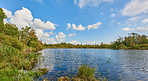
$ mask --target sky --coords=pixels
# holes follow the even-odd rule
[[[36,30],[36,34],[40,40],[44,43],[45,42],[49,44],[54,44],[63,42],[75,44],[100,44],[101,42],[108,43],[115,41],[119,36],[124,37],[122,36],[127,36],[129,32],[130,33],[134,32],[136,33],[148,35],[148,0],[0,0],[0,9],[1,7],[7,16],[7,19],[4,19],[4,23],[10,23],[14,24],[18,27],[19,31],[22,27],[29,26]]]

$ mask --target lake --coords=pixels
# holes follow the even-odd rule
[[[55,79],[61,76],[67,76],[72,77],[72,76],[77,74],[77,70],[80,65],[88,64],[90,67],[95,67],[96,69],[96,73],[95,71],[96,77],[95,75],[96,79],[98,76],[104,76],[110,81],[115,81],[119,80],[124,81],[138,81],[136,80],[144,81],[148,81],[148,50],[120,50],[102,49],[45,49],[41,51],[43,57],[40,57],[39,64],[38,62],[38,67],[43,68],[41,67],[45,67],[50,71],[45,75],[41,76],[40,79],[43,78],[47,77],[53,80],[57,80]]]

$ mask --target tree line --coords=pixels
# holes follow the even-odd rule
[[[120,37],[115,41],[111,43],[111,48],[118,49],[148,49],[148,38],[147,40],[148,36],[144,35],[140,35],[136,33],[129,33],[129,36],[121,37]]]

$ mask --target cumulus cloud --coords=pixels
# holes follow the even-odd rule
[[[85,44],[94,45],[99,43],[96,41],[86,41]]]
[[[100,3],[105,2],[113,2],[113,0],[74,0],[74,4],[78,5],[81,9],[82,8],[85,6],[95,6],[95,7],[99,6]]]
[[[116,15],[115,14],[111,14],[110,17],[116,17]]]
[[[54,34],[52,31],[48,33],[51,35]]]
[[[141,32],[148,31],[148,28],[138,27],[134,30]]]
[[[77,28],[75,24],[72,24],[73,30],[76,30],[81,31],[85,30],[85,26],[84,28],[80,23],[80,26],[79,24]]]
[[[74,31],[75,30],[81,31],[86,30],[84,29],[86,28],[81,25],[82,24],[78,25],[78,27],[74,24],[71,25],[69,22],[67,25],[68,26],[67,29],[68,29],[72,27]],[[97,23],[90,25],[86,26],[88,29],[88,30],[93,29],[98,29],[99,27],[102,23],[101,22],[97,22]]]
[[[45,22],[40,20],[40,19],[35,18],[33,22],[33,17],[31,11],[29,9],[22,7],[22,9],[21,10],[17,10],[13,16],[12,13],[12,12],[8,10],[3,8],[3,9],[6,14],[8,18],[10,18],[9,22],[16,25],[20,30],[21,28],[27,26],[31,26],[32,28],[39,29],[43,29],[54,30],[57,28],[55,26],[57,25],[49,21]],[[8,22],[6,21],[8,20],[4,20],[5,22],[4,23]]]
[[[49,38],[51,33],[52,32],[43,32],[43,30],[41,29],[35,29],[36,33],[36,34],[39,39],[40,40],[44,43],[45,41],[48,45],[49,43],[52,44],[56,44],[56,42],[54,38],[53,37]]]
[[[138,28],[124,28],[121,30],[126,31],[132,31],[132,30],[140,32],[148,31],[148,28],[140,27],[136,27]]]
[[[26,8],[25,9],[23,6],[21,10],[17,10],[14,15],[13,15],[9,21],[10,23],[14,24],[18,27],[19,27],[20,30],[22,27],[29,26],[30,22],[34,19],[33,18],[31,11]]]
[[[90,25],[89,24],[87,28],[89,29],[87,30],[94,29],[98,29],[98,28],[102,23],[101,22],[97,22],[97,23]]]
[[[133,30],[133,28],[123,28],[122,31],[129,31]]]
[[[72,34],[69,34],[68,37],[76,36],[76,33]]]
[[[78,44],[82,44],[80,42],[76,41],[69,41],[68,43],[77,45]]]
[[[49,33],[45,32],[45,34],[42,29],[35,29],[37,37],[39,37],[39,41],[40,40],[43,38],[49,38],[50,37]]]
[[[55,44],[57,43],[53,37],[49,38],[49,39],[48,43]]]
[[[71,28],[71,24],[69,23],[67,23],[67,30]]]
[[[148,11],[148,5],[147,7],[148,3],[148,0],[131,0],[128,4],[127,3],[122,11],[121,9],[122,15],[127,16],[133,16],[138,15],[144,13]]]
[[[7,18],[11,18],[12,16],[12,12],[4,8],[2,8],[4,12],[7,17]]]
[[[45,22],[40,20],[40,19],[35,18],[33,22],[30,23],[31,27],[39,29],[37,28],[41,29],[45,29],[54,30],[56,29],[55,24],[50,22],[51,21],[47,21],[45,24]]]
[[[144,23],[148,23],[148,19],[145,19],[140,22]]]
[[[65,40],[66,34],[62,33],[64,32],[59,32],[57,36],[56,34],[56,40],[59,42],[63,42]]]

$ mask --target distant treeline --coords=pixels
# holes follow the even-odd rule
[[[118,49],[148,49],[148,40],[147,38],[148,36],[144,35],[140,35],[136,33],[129,33],[129,36],[125,37],[119,37],[116,41],[112,42],[110,43],[112,44],[105,44],[102,42],[99,46],[98,44],[92,45],[85,45],[79,44],[75,45],[73,44],[67,43],[63,42],[65,43],[53,44],[46,44],[46,42],[43,46],[46,48],[103,48]]]
[[[100,45],[96,44],[97,45],[85,45],[79,44],[75,45],[73,44],[67,43],[63,42],[65,43],[55,44],[46,44],[45,42],[44,47],[49,48],[110,48],[111,45],[109,44],[105,44],[101,43]]]
[[[140,35],[136,33],[129,33],[129,36],[125,37],[120,37],[115,41],[111,43],[111,48],[118,49],[148,49],[148,38],[147,40],[148,36],[144,35]]]

